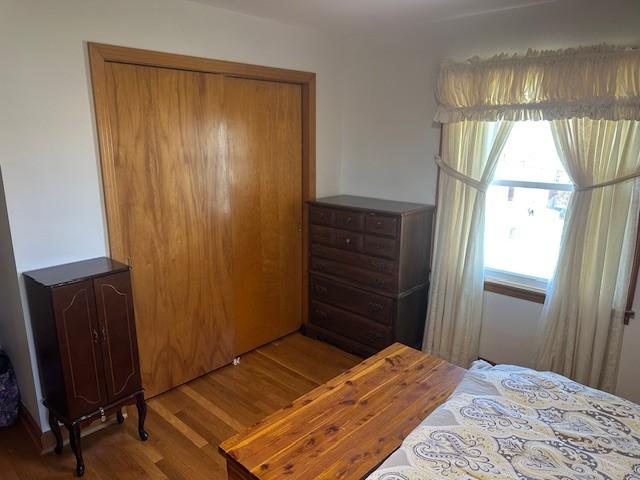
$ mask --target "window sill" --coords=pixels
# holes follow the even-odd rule
[[[537,303],[544,304],[546,296],[545,292],[538,289],[497,281],[492,279],[493,280],[485,280],[484,289],[486,291],[524,300]]]

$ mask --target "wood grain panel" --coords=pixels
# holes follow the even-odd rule
[[[301,111],[302,93],[300,85],[226,77],[225,82],[225,108],[231,176],[231,201],[233,213],[233,287],[235,296],[234,325],[236,330],[234,351],[236,356],[299,329],[302,317],[302,221],[302,126]]]
[[[229,473],[245,472],[243,476],[230,478],[279,479],[362,479],[399,446],[404,438],[430,413],[448,397],[462,379],[465,371],[440,359],[399,344],[395,344],[296,400],[290,405],[263,420],[246,431],[224,442],[219,448],[229,458],[232,468]]]
[[[152,396],[230,362],[233,346],[231,268],[231,245],[229,185],[225,124],[222,117],[223,79],[220,75],[106,62],[105,71],[113,165],[105,179],[105,189],[110,197],[106,205],[111,255],[117,259],[131,262],[139,338],[140,358],[144,388]]]

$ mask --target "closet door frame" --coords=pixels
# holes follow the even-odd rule
[[[302,236],[302,309],[300,313],[303,326],[308,321],[308,294],[309,222],[308,201],[315,200],[316,190],[316,74],[314,73],[211,59],[104,44],[87,42],[92,84],[105,207],[110,211],[117,211],[118,201],[115,185],[115,157],[112,148],[112,136],[106,87],[105,63],[110,62],[218,74],[249,79],[281,82],[300,85],[302,92],[302,209],[303,213]],[[118,218],[109,219],[106,215],[109,247],[113,251],[112,238],[120,238],[121,226]],[[127,262],[127,259],[120,258],[115,260]]]

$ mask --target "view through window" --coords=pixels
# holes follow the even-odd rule
[[[566,211],[573,186],[559,159],[548,122],[540,121],[516,122],[498,162],[495,178],[488,190],[485,227],[485,268],[488,278],[509,279],[534,286],[544,287],[552,275],[557,261]]]

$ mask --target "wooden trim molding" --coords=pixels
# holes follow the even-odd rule
[[[52,450],[55,445],[55,440],[52,433],[50,431],[43,433],[38,424],[34,419],[31,414],[21,402],[19,408],[19,421],[26,431],[35,448],[40,454],[44,454],[46,451],[49,444]]]
[[[486,280],[484,284],[484,290],[489,292],[521,299],[537,303],[544,304],[546,297],[546,293],[518,286],[491,281]]]
[[[637,284],[638,276],[640,272],[640,218],[639,216],[636,226],[636,236],[634,254],[630,280],[627,294],[624,319],[624,324],[629,325],[631,319],[636,317],[633,308],[633,306]]]
[[[112,136],[106,88],[105,63],[112,62],[159,67],[218,74],[235,77],[296,84],[302,87],[302,189],[303,215],[301,228],[303,232],[302,259],[303,276],[302,285],[302,306],[301,317],[304,325],[308,316],[308,269],[309,247],[308,234],[309,217],[306,203],[316,198],[316,74],[314,73],[211,59],[88,42],[88,47],[96,120],[103,185],[111,188],[103,188],[105,205],[112,211],[117,211],[118,199],[114,195],[116,180],[114,161],[115,157],[112,147]],[[121,228],[116,219],[107,224],[108,231],[119,232]],[[119,246],[110,245],[110,250],[123,251]],[[109,238],[120,238],[120,235],[109,235]]]

